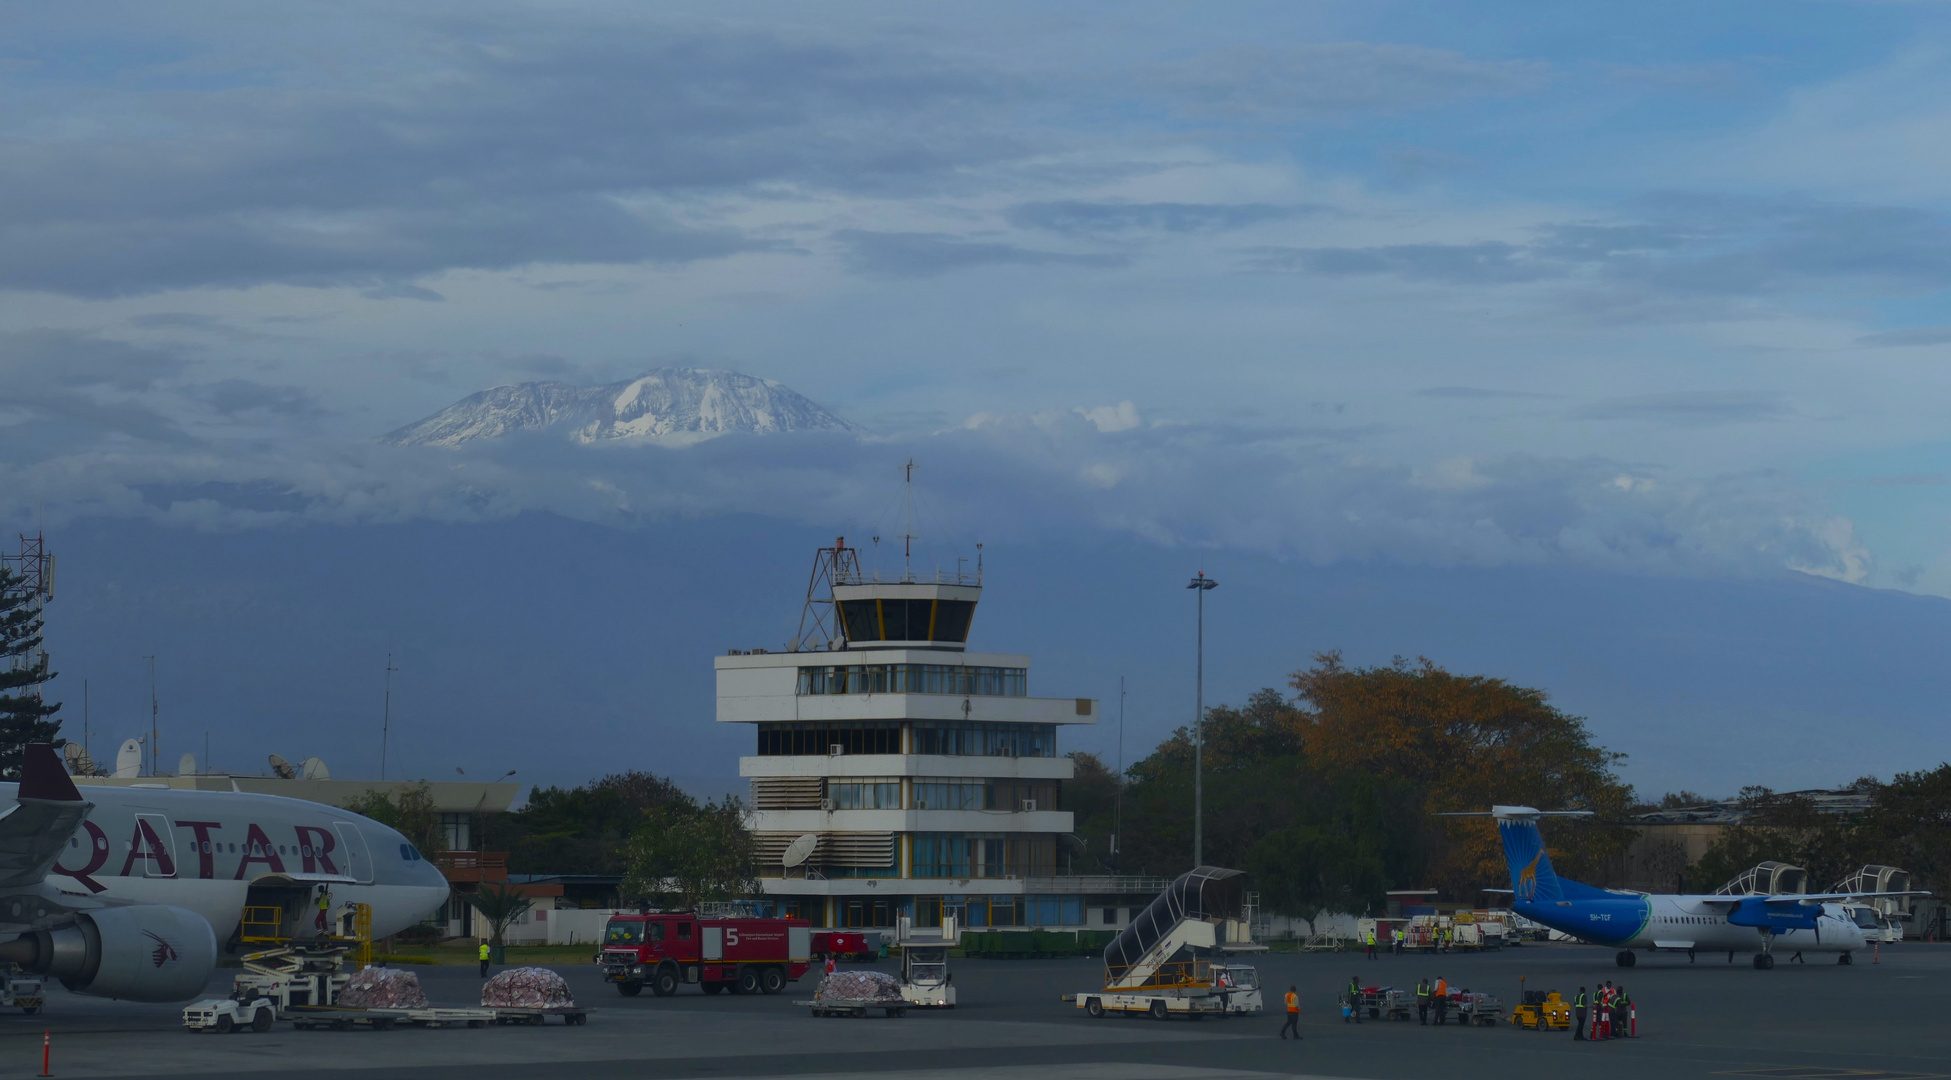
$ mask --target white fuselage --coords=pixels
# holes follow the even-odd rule
[[[390,935],[422,921],[447,901],[450,889],[443,875],[398,832],[373,820],[324,804],[251,793],[89,786],[80,792],[92,808],[71,835],[42,884],[29,890],[71,908],[150,904],[170,905],[194,911],[209,922],[219,943],[236,931],[252,885],[329,888],[333,906],[357,902],[371,906],[373,936]],[[0,928],[12,925],[19,906],[0,896]],[[16,784],[0,784],[0,812],[14,805]]]
[[[1727,920],[1727,901],[1738,898],[1722,895],[1648,895],[1649,917],[1641,932],[1623,947],[1636,948],[1652,947],[1709,951],[1755,952],[1762,948],[1763,933],[1757,927],[1732,924]],[[1839,903],[1822,903],[1815,929],[1792,929],[1773,935],[1769,948],[1774,951],[1852,952],[1865,946],[1865,934]]]

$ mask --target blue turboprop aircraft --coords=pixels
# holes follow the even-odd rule
[[[1540,818],[1589,816],[1589,811],[1545,811],[1523,806],[1494,806],[1489,812],[1444,814],[1451,817],[1490,817],[1497,821],[1512,881],[1513,910],[1521,916],[1584,941],[1616,947],[1619,967],[1635,966],[1636,950],[1697,952],[1752,952],[1755,969],[1773,968],[1775,951],[1836,953],[1838,964],[1851,964],[1853,952],[1865,946],[1864,933],[1842,906],[1844,902],[1879,897],[1930,895],[1922,892],[1726,895],[1655,894],[1603,889],[1559,877],[1553,869],[1537,824]]]

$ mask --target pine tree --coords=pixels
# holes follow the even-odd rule
[[[42,612],[39,598],[30,590],[23,576],[0,564],[0,778],[18,779],[25,745],[32,742],[58,743],[59,719],[53,719],[61,704],[44,702],[38,692],[39,686],[55,677],[42,650]]]

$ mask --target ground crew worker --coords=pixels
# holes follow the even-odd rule
[[[1433,1004],[1435,1016],[1435,1023],[1439,1026],[1445,1024],[1448,1004],[1448,985],[1444,978],[1438,975],[1433,992]]]
[[[1598,992],[1598,1008],[1596,1018],[1596,1036],[1600,1039],[1610,1039],[1611,1033],[1612,983],[1607,979]]]
[[[328,913],[331,901],[331,894],[328,886],[320,885],[317,901],[318,909],[315,922],[318,934],[323,937],[328,934],[329,922]]]
[[[1295,985],[1291,985],[1285,995],[1286,1019],[1280,1033],[1280,1038],[1285,1039],[1289,1031],[1293,1031],[1293,1037],[1297,1040],[1303,1038],[1298,1030],[1299,1007],[1297,989]]]
[[[1586,1041],[1585,1026],[1587,1015],[1587,992],[1585,987],[1581,986],[1574,1001],[1574,1018],[1572,1026],[1575,1041]]]
[[[1420,979],[1415,991],[1418,1015],[1420,1024],[1427,1027],[1431,988],[1427,977]]]
[[[1399,926],[1392,931],[1393,936],[1392,949],[1396,954],[1401,954],[1404,948],[1405,938],[1404,930]]]
[[[480,977],[485,978],[489,975],[490,961],[490,947],[487,937],[480,940],[478,951]]]
[[[835,973],[836,967],[836,963],[832,955],[829,954],[825,959],[823,968],[824,974],[829,976]]]
[[[1348,999],[1351,1006],[1354,1022],[1358,1024],[1362,1022],[1362,1010],[1363,996],[1359,976],[1351,976],[1348,992]]]
[[[1375,959],[1375,953],[1376,937],[1375,930],[1372,928],[1366,932],[1365,943],[1365,955],[1367,959],[1371,960]]]
[[[1621,985],[1616,988],[1615,1007],[1615,1037],[1624,1038],[1636,1034],[1631,1023],[1631,1001]]]

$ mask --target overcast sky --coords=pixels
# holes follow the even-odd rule
[[[1488,566],[1533,562],[1739,578],[1794,571],[1951,596],[1951,457],[1942,422],[1951,404],[1951,227],[1943,181],[1951,148],[1951,22],[1936,4],[1704,4],[512,4],[459,3],[16,5],[0,47],[0,516],[24,523],[117,513],[233,529],[291,520],[467,519],[541,508],[592,520],[751,509],[822,522],[882,508],[892,461],[916,452],[983,529],[1034,534],[1089,520],[1160,543],[1244,547],[1284,557]],[[611,380],[667,364],[728,368],[779,380],[864,426],[864,436],[593,451],[533,442],[460,453],[379,447],[373,437],[499,382]]]

